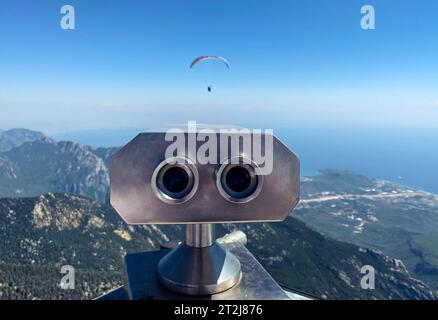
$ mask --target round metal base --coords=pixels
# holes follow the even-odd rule
[[[176,292],[189,295],[209,295],[225,291],[237,284],[241,277],[241,266],[239,260],[232,254],[216,242],[212,246],[200,248],[192,247],[185,244],[180,245],[162,258],[158,265],[158,272],[161,283],[168,288]]]

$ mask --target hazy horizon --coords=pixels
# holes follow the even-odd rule
[[[301,158],[301,175],[306,176],[314,175],[320,170],[328,169],[345,170],[372,178],[382,179],[410,187],[420,189],[438,194],[438,170],[436,170],[436,163],[438,159],[438,149],[433,147],[438,139],[438,128],[418,128],[414,130],[405,127],[391,128],[384,127],[374,128],[342,127],[338,128],[316,127],[291,127],[274,129],[274,133],[294,151]],[[65,140],[77,142],[94,148],[103,147],[118,147],[125,144],[146,128],[127,128],[123,129],[89,130],[60,133],[50,136],[56,140]]]

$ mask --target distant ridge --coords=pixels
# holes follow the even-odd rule
[[[16,128],[5,131],[0,130],[0,152],[8,151],[23,144],[23,143],[28,142],[44,139],[50,139],[41,132],[31,130],[22,128]]]
[[[106,201],[108,196],[109,172],[107,165],[110,156],[102,150],[98,150],[99,156],[90,147],[67,141],[58,142],[45,137],[41,139],[27,142],[0,154],[0,197],[21,197],[36,196],[50,192],[64,192],[86,196],[101,202]]]

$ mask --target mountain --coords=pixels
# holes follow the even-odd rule
[[[128,252],[134,252],[156,248],[160,242],[169,241],[168,234],[178,238],[181,228],[169,226],[158,227],[127,226],[119,217],[110,206],[99,204],[87,198],[65,194],[47,194],[47,195],[31,198],[0,199],[0,232],[2,240],[0,244],[0,299],[56,299],[86,299],[93,298],[121,284],[122,278],[122,258]],[[71,265],[75,267],[77,289],[71,291],[59,289],[59,283],[61,278],[60,269],[62,265]]]
[[[94,297],[120,285],[123,279],[122,258],[127,252],[137,252],[157,248],[160,243],[182,238],[182,226],[127,226],[110,206],[97,203],[88,198],[66,194],[47,194],[39,197],[27,198],[0,199],[0,250],[2,254],[0,258],[0,298],[7,299],[59,298],[68,299],[86,299]],[[323,298],[336,299],[344,298],[393,299],[438,299],[438,295],[422,283],[411,278],[401,262],[375,251],[330,239],[310,229],[303,223],[291,217],[282,223],[218,225],[219,236],[238,228],[248,235],[248,247],[273,276],[278,281],[284,285],[305,291]],[[76,290],[61,290],[58,285],[61,278],[60,267],[67,264],[76,267]],[[376,290],[362,290],[360,286],[360,268],[364,265],[372,265],[376,270]]]
[[[387,254],[401,259],[413,276],[426,282],[438,289],[438,196],[430,193],[376,179],[372,179],[342,171],[325,170],[314,176],[303,178],[301,184],[301,200],[298,208],[294,212],[294,216],[303,221],[314,229],[333,238],[382,251]]]
[[[111,167],[110,166],[110,161],[113,154],[117,152],[120,148],[118,147],[112,147],[108,148],[100,147],[101,148],[91,149],[90,149],[96,156],[102,159],[107,168]]]
[[[47,138],[24,143],[8,151],[0,153],[0,197],[13,197],[34,196],[50,192],[63,192],[87,196],[102,202],[106,200],[108,196],[109,174],[107,165],[109,156],[102,150],[94,150],[87,146],[65,141],[57,142]]]
[[[314,176],[301,178],[301,203],[293,215],[313,229],[334,239],[355,244],[402,260],[411,275],[438,290],[438,197],[433,194],[384,181],[342,171],[325,170]],[[88,197],[100,203],[106,202],[108,198],[109,170],[110,158],[119,148],[93,148],[75,143],[64,141],[57,142],[39,133],[23,129],[15,129],[0,133],[0,141],[9,141],[7,151],[0,152],[0,197],[32,197],[52,192],[76,194]]]
[[[47,138],[43,133],[26,129],[16,128],[17,129],[12,129],[5,131],[0,131],[0,152],[4,152],[12,149],[23,144],[23,143],[42,139]]]

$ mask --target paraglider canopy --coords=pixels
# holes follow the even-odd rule
[[[205,55],[207,56],[201,56],[197,58],[190,64],[190,68],[192,68],[197,64],[204,61],[209,60],[216,60],[221,61],[226,65],[228,69],[230,69],[230,65],[228,61],[224,58],[219,56]]]
[[[230,69],[230,64],[225,58],[218,56],[208,55],[204,55],[206,56],[201,56],[192,61],[192,62],[190,65],[190,69],[191,69],[196,65],[204,61],[211,60],[215,60],[224,63],[227,68]],[[212,90],[212,86],[210,83],[207,88],[208,92],[211,92]]]

